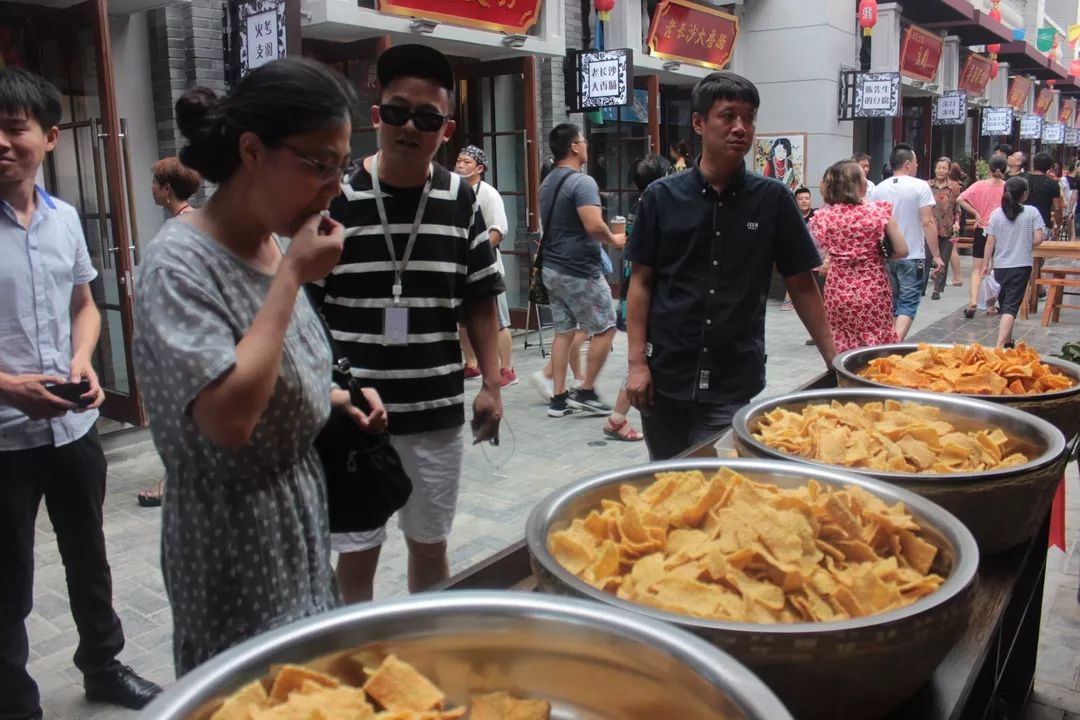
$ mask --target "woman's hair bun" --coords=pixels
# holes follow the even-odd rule
[[[178,128],[189,144],[180,151],[179,156],[183,164],[200,172],[205,179],[218,184],[228,178],[238,163],[237,149],[227,147],[222,99],[211,88],[197,87],[187,92],[175,104],[175,117]]]

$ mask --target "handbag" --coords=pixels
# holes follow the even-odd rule
[[[557,183],[553,195],[552,203],[542,226],[542,234],[535,258],[530,272],[529,301],[536,305],[546,305],[551,304],[547,289],[543,284],[542,275],[542,262],[544,243],[558,196],[559,191],[564,183],[574,172],[569,172]]]
[[[387,432],[375,434],[364,432],[353,420],[343,413],[333,412],[313,443],[323,465],[326,481],[330,531],[334,533],[367,531],[383,527],[391,516],[405,505],[413,489],[412,483],[404,469],[400,456],[392,445]],[[352,376],[348,359],[339,353],[329,328],[312,303],[312,308],[322,325],[336,360],[332,372],[334,383],[348,391],[353,405],[364,410],[367,405],[358,380]]]

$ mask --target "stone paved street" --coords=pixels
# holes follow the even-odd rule
[[[606,441],[602,433],[603,420],[576,415],[550,420],[527,378],[544,363],[535,347],[522,351],[520,337],[515,342],[516,363],[521,382],[503,393],[509,427],[499,448],[469,447],[457,521],[451,540],[452,572],[460,571],[520,538],[529,510],[551,490],[579,476],[646,461],[644,444]],[[115,604],[129,640],[121,659],[161,684],[172,682],[171,617],[159,570],[159,511],[137,507],[135,493],[159,480],[162,468],[144,431],[106,440],[111,447],[105,526],[115,585]],[[70,661],[78,638],[68,609],[63,569],[48,517],[42,511],[37,522],[35,609],[28,622],[31,644],[30,671],[41,687],[46,718],[128,718],[137,714],[88,703],[83,698],[80,676]],[[1046,605],[1050,613],[1039,673],[1041,699],[1048,705],[1046,718],[1060,719],[1065,709],[1080,714],[1080,685],[1075,648],[1080,647],[1080,617],[1075,599],[1080,535],[1080,492],[1074,472],[1069,479],[1070,506],[1068,571],[1056,570],[1049,581],[1060,590]],[[768,395],[788,391],[809,380],[823,368],[815,349],[804,344],[806,336],[794,312],[781,312],[778,303],[770,302],[767,321]],[[993,342],[997,319],[980,317],[966,322],[957,310],[966,299],[966,288],[948,288],[942,301],[925,300],[914,327],[921,339]],[[404,543],[395,529],[384,551],[376,592],[381,599],[405,592]],[[1080,338],[1080,318],[1066,311],[1061,325],[1047,333],[1034,318],[1018,327],[1018,336],[1036,345],[1043,352],[1057,352],[1063,340]],[[626,335],[620,335],[598,389],[612,403],[625,367]],[[640,428],[636,412],[631,419]]]

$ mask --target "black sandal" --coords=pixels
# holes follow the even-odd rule
[[[977,309],[976,306],[968,305],[970,306],[965,307],[963,311],[965,318],[970,319],[974,318]]]
[[[138,504],[142,507],[158,507],[162,505],[162,501],[164,490],[164,479],[158,483],[155,490],[144,490],[137,495]]]

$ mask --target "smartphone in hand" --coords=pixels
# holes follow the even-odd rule
[[[44,386],[47,391],[56,396],[73,403],[80,407],[85,407],[89,405],[93,402],[93,398],[82,398],[81,396],[89,392],[91,388],[89,380],[85,380],[75,383],[63,383],[47,385]]]

